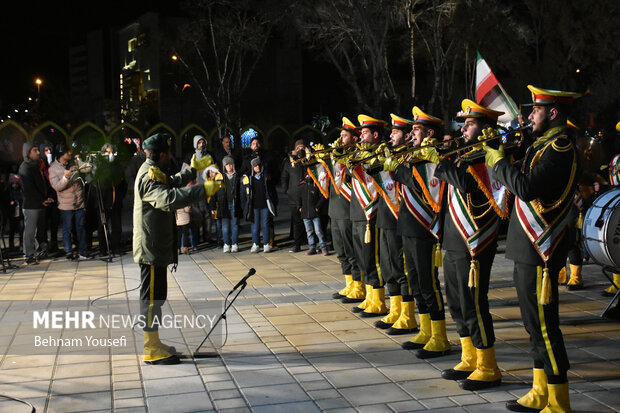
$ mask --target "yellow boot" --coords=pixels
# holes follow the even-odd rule
[[[370,285],[366,284],[366,293],[364,301],[363,301],[357,306],[352,308],[352,312],[355,313],[359,313],[364,311],[370,304],[372,299],[372,295],[373,287]]]
[[[338,292],[334,293],[332,296],[333,299],[340,299],[344,297],[348,294],[352,287],[352,284],[353,280],[352,275],[347,274],[346,276],[345,274],[345,282],[346,284],[344,288]]]
[[[560,271],[558,277],[558,284],[561,285],[566,285],[567,281],[566,267],[564,265]]]
[[[409,302],[401,302],[401,310],[399,318],[394,323],[391,327],[386,330],[387,335],[397,335],[408,334],[414,332],[418,327],[417,323],[415,319],[415,301]]]
[[[152,331],[150,332],[144,331],[144,340],[143,361],[148,364],[179,364],[180,360],[177,356],[172,354],[165,349],[164,346],[159,339],[158,331]]]
[[[350,290],[346,297],[342,298],[342,303],[355,303],[364,301],[366,294],[366,289],[365,285],[363,281],[356,281],[352,281],[352,285]]]
[[[431,320],[431,337],[424,347],[416,352],[416,357],[423,359],[439,357],[448,354],[450,350],[450,344],[447,337],[446,329],[445,320]]]
[[[527,408],[531,411],[540,411],[547,405],[549,396],[547,386],[548,385],[547,376],[543,369],[533,368],[533,382],[532,389],[519,399],[506,402],[506,409],[513,411],[528,411]]]
[[[420,349],[424,347],[429,341],[432,334],[430,314],[428,312],[423,314],[419,314],[420,324],[420,328],[418,334],[414,338],[409,341],[403,343],[401,347],[408,350],[415,349]]]
[[[372,298],[369,304],[360,315],[362,317],[374,317],[384,315],[388,313],[388,310],[385,304],[385,290],[383,286],[379,288],[373,288],[372,293]]]
[[[483,349],[476,349],[476,358],[477,356],[476,368],[461,385],[461,388],[465,390],[475,391],[497,386],[501,384],[501,374],[496,361],[494,347]]]
[[[568,282],[567,281],[568,290],[571,291],[579,290],[583,289],[583,285],[581,273],[582,265],[576,265],[570,264],[570,278]]]
[[[461,347],[461,361],[453,368],[442,371],[442,378],[449,380],[461,380],[465,379],[476,369],[477,357],[476,349],[473,345],[471,337],[460,337]]]
[[[401,313],[402,296],[390,296],[390,303],[389,314],[384,317],[380,320],[374,323],[374,326],[381,329],[387,329],[393,325],[399,318]]]
[[[620,274],[613,273],[613,284],[602,292],[601,291],[601,295],[606,296],[614,296],[617,292],[620,285]]]
[[[548,384],[547,387],[549,396],[548,397],[548,402],[545,408],[540,413],[571,413],[568,383],[567,382],[562,384]]]

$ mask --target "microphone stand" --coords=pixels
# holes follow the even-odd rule
[[[222,319],[226,319],[226,313],[233,304],[236,299],[239,295],[245,288],[247,285],[247,278],[255,273],[253,267],[248,274],[230,291],[226,297],[226,299],[232,295],[235,290],[237,290],[236,294],[233,296],[231,301],[225,306],[224,310],[213,325],[209,331],[194,351],[193,356],[195,358],[211,358],[220,357],[220,354],[216,352],[199,352],[199,350],[203,345],[209,337],[213,331]]]

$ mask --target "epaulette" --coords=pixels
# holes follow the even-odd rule
[[[560,135],[554,139],[552,143],[552,147],[555,151],[560,152],[566,152],[572,149],[573,148],[573,144],[571,140],[569,139],[567,135]]]
[[[223,181],[223,177],[222,173],[217,173],[215,177],[214,178],[215,181]]]
[[[247,175],[244,175],[242,179],[242,184],[244,185],[248,185],[249,183],[249,177],[248,179]]]
[[[167,183],[167,178],[166,174],[162,172],[159,168],[155,166],[151,166],[148,171],[148,175],[151,180],[165,184]]]

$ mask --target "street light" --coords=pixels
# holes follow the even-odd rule
[[[41,79],[40,78],[36,78],[35,81],[36,86],[37,84],[37,99],[35,100],[39,101],[40,97],[40,88],[42,83],[43,83]]]
[[[177,61],[178,60],[178,56],[175,54],[174,53],[171,57],[171,58],[173,61]]]

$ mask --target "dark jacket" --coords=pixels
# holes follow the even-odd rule
[[[328,216],[333,220],[349,220],[349,211],[350,207],[349,202],[342,193],[338,194],[335,191],[333,183],[330,182],[329,205]],[[350,178],[346,180],[350,183]]]
[[[240,151],[232,148],[231,152],[226,152],[220,143],[218,148],[214,151],[214,161],[218,169],[223,172],[225,171],[224,165],[222,163],[224,156],[230,156],[234,159],[235,170],[239,170],[242,165],[242,157]]]
[[[42,165],[43,161],[40,158],[34,161],[28,158],[28,154],[34,146],[32,142],[26,142],[23,146],[23,152],[24,160],[19,168],[19,175],[23,191],[23,199],[24,197],[23,209],[40,209],[44,208],[43,202],[49,197],[50,191],[45,179]]]
[[[280,181],[280,185],[283,191],[287,193],[289,205],[296,205],[301,187],[300,185],[304,177],[306,167],[300,163],[291,164],[292,157],[284,163]]]
[[[254,219],[254,202],[253,185],[259,184],[264,186],[267,206],[272,216],[276,216],[278,199],[276,191],[270,175],[263,170],[260,179],[253,183],[251,182],[255,180],[253,172],[250,176],[244,175],[241,180],[241,191],[240,196],[244,219],[252,223]]]
[[[509,161],[505,159],[500,160],[494,167],[494,171],[498,180],[504,184],[516,197],[528,202],[538,199],[545,205],[550,205],[558,202],[569,184],[574,186],[581,174],[581,168],[574,143],[566,136],[565,131],[560,128],[554,128],[547,131],[544,135],[548,140],[535,146],[528,152],[524,158],[511,165]],[[513,208],[508,230],[506,244],[506,258],[522,263],[534,265],[542,265],[543,261],[536,251],[522,227],[516,212],[516,208]],[[563,266],[571,241],[565,235],[559,242],[549,261],[550,266],[555,265],[558,260]],[[543,216],[549,223],[556,219],[562,219],[560,213],[569,211],[565,207],[566,203],[572,202],[572,196],[575,188],[570,188],[569,196],[558,206]],[[573,165],[573,159],[576,159],[575,171],[572,183],[570,181]],[[532,160],[536,157],[540,157],[535,166],[531,170]],[[550,143],[554,143],[546,147],[546,143]]]
[[[326,200],[320,192],[318,188],[310,177],[308,176],[300,182],[298,186],[298,192],[296,200],[296,204],[297,208],[301,208],[301,217],[304,219],[310,219],[318,217],[320,215],[319,210],[325,204]]]
[[[216,210],[216,219],[227,218],[231,218],[229,208],[230,202],[234,202],[234,216],[240,219],[243,215],[243,211],[240,194],[241,192],[241,180],[238,174],[236,172],[230,180],[225,173],[222,176],[222,186],[210,200],[210,210]]]

